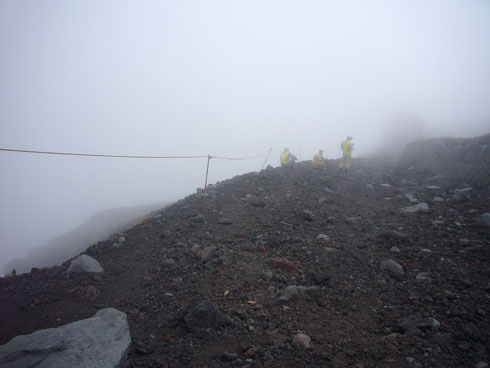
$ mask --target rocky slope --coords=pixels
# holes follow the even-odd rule
[[[354,160],[352,172],[340,174],[331,160],[325,170],[314,169],[306,162],[293,169],[269,168],[261,172],[239,176],[210,188],[203,199],[202,192],[190,196],[158,212],[155,216],[117,236],[89,248],[86,253],[99,261],[104,270],[102,274],[67,274],[68,263],[47,269],[33,269],[30,274],[0,279],[0,345],[15,336],[93,316],[100,308],[113,307],[127,313],[133,342],[126,367],[226,367],[231,366],[312,367],[468,367],[490,362],[490,230],[487,217],[481,215],[490,211],[490,194],[487,188],[456,187],[444,177],[431,177],[415,170],[375,166],[361,160]]]
[[[153,211],[162,208],[165,204],[160,204],[144,205],[110,209],[98,212],[92,215],[87,221],[71,231],[56,237],[43,246],[35,248],[28,253],[25,258],[13,259],[4,266],[4,274],[9,274],[14,268],[19,275],[19,273],[30,272],[32,267],[48,267],[61,264],[68,259],[84,251],[93,243],[106,238],[116,232],[124,231],[138,222]]]
[[[408,145],[404,151],[400,160],[400,165],[407,167],[413,166],[418,170],[424,170],[432,173],[446,176],[448,179],[456,181],[465,181],[474,185],[488,188],[490,185],[490,134],[479,137],[467,139],[461,138],[441,138],[416,141]]]

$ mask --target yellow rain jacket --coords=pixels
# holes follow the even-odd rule
[[[281,158],[281,164],[289,164],[290,162],[290,153],[286,151],[284,151],[283,153],[282,151]]]
[[[349,157],[352,156],[353,144],[351,141],[346,139],[342,142],[341,147],[344,155]]]
[[[312,162],[315,167],[319,168],[325,164],[325,159],[321,153],[319,151],[314,157],[312,161]]]

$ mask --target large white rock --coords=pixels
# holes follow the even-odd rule
[[[39,330],[29,335],[22,335],[15,337],[6,344],[0,347],[0,367],[5,368],[63,368],[67,367],[88,368],[119,368],[123,367],[131,341],[126,314],[113,308],[99,310],[94,317],[68,324],[58,328]]]
[[[70,266],[68,269],[68,273],[75,272],[90,272],[99,273],[103,272],[103,268],[100,265],[98,261],[91,257],[87,255],[83,254],[78,257],[72,261]]]

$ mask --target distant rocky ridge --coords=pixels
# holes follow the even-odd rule
[[[105,210],[95,213],[83,224],[71,231],[56,237],[43,246],[41,246],[30,251],[24,259],[14,259],[6,264],[4,268],[4,274],[10,273],[14,267],[17,273],[22,273],[29,272],[34,267],[38,268],[58,265],[84,251],[91,245],[99,241],[107,239],[112,234],[123,231],[135,225],[143,220],[145,215],[163,207],[169,203],[157,203],[159,204],[144,205],[127,207]]]
[[[416,141],[408,145],[404,151],[399,161],[400,166],[407,167],[411,166],[420,170],[426,170],[435,175],[442,175],[458,181],[462,181],[476,186],[487,187],[490,185],[490,133],[481,137],[465,139],[463,138],[441,138],[422,140]]]

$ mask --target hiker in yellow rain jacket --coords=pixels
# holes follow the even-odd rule
[[[320,168],[324,166],[326,162],[324,157],[323,156],[323,150],[318,150],[320,151],[316,154],[315,155],[312,161],[313,164],[315,168]]]
[[[288,148],[285,148],[283,152],[281,154],[281,166],[284,167],[294,167],[294,164],[297,159],[296,156],[295,156],[290,153]]]
[[[341,161],[339,165],[340,170],[344,169],[346,173],[349,169],[351,164],[352,151],[353,151],[354,144],[351,142],[352,138],[351,136],[347,136],[347,137],[341,144],[341,148],[343,152],[343,155]]]

